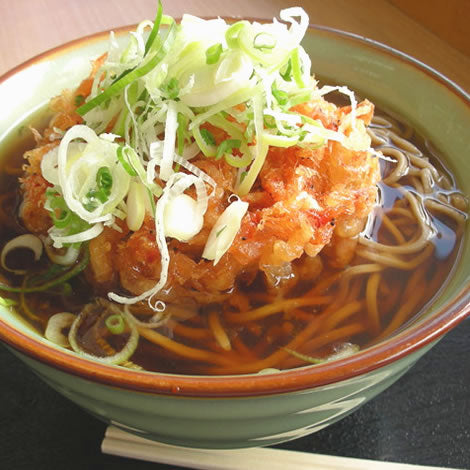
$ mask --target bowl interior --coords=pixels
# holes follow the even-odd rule
[[[398,52],[351,35],[320,28],[310,28],[303,44],[312,61],[312,71],[332,83],[346,84],[384,109],[404,118],[422,134],[428,137],[457,179],[457,184],[465,194],[470,194],[470,179],[464,176],[470,174],[470,160],[468,156],[470,141],[468,130],[470,123],[470,98],[438,73]],[[0,100],[3,104],[3,111],[0,115],[0,159],[7,154],[17,138],[17,129],[47,105],[49,100],[66,88],[74,88],[90,71],[90,60],[106,51],[108,35],[103,33],[67,45],[42,55],[18,67],[0,79]],[[454,268],[450,281],[439,297],[416,324],[427,322],[441,312],[447,304],[468,289],[470,274],[470,251],[467,226],[459,261]],[[0,306],[0,331],[2,322],[35,340],[55,348],[47,341],[18,315]],[[122,42],[124,31],[118,31],[117,38]]]

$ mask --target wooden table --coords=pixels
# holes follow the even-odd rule
[[[470,58],[450,46],[406,15],[386,0],[298,0],[294,1],[282,0],[166,0],[164,7],[166,13],[177,17],[186,12],[201,16],[245,16],[270,18],[278,14],[279,10],[288,6],[301,5],[309,13],[311,23],[325,25],[351,32],[380,41],[409,54],[435,68],[470,92]],[[153,18],[157,0],[0,0],[0,16],[1,20],[0,37],[0,74],[29,58],[39,53],[73,39],[96,32],[123,25],[137,23],[145,18]]]

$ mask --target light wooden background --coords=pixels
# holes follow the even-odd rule
[[[227,15],[232,16],[273,17],[282,7],[300,5],[309,13],[311,23],[326,25],[348,31],[380,41],[414,56],[443,73],[470,92],[470,57],[464,53],[470,30],[468,14],[464,21],[458,19],[468,10],[468,0],[351,0],[164,0],[165,12],[174,16],[187,12],[203,16]],[[85,35],[123,25],[136,23],[145,18],[153,18],[157,0],[0,0],[0,74],[34,55],[65,42]],[[422,9],[433,7],[432,11],[427,13]]]

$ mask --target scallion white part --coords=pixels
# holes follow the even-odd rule
[[[77,260],[80,253],[80,249],[76,247],[72,246],[63,249],[63,252],[59,252],[53,248],[53,242],[50,236],[48,236],[43,238],[44,248],[49,259],[55,264],[65,266],[69,266],[73,264]]]
[[[220,258],[226,253],[232,244],[240,228],[242,220],[248,208],[248,203],[237,199],[230,204],[219,217],[213,227],[210,233],[203,251],[202,257],[209,260],[213,260],[215,265],[219,262]]]
[[[70,346],[68,338],[63,332],[66,328],[70,328],[72,324],[78,316],[68,312],[62,312],[55,314],[49,318],[44,334],[45,338],[57,345],[66,348]]]
[[[165,208],[164,217],[165,232],[167,237],[171,237],[183,242],[187,242],[197,234],[201,229],[203,225],[203,215],[197,209],[197,202],[191,197],[183,193],[168,201]]]
[[[129,191],[127,197],[127,209],[126,222],[130,231],[136,231],[140,229],[143,223],[145,216],[148,198],[147,188],[143,184],[138,181],[131,181]]]
[[[102,222],[113,221],[112,211],[127,194],[130,181],[130,176],[116,158],[117,144],[99,138],[93,130],[84,125],[75,125],[66,132],[59,146],[58,155],[58,168],[59,182],[67,206],[82,219],[91,224]],[[103,167],[108,167],[113,181],[109,196],[105,202],[98,204],[95,209],[90,211],[85,208],[87,193],[96,187],[96,177],[98,170]],[[69,145],[76,139],[85,139],[86,145],[81,152],[69,152]]]
[[[212,106],[228,98],[242,88],[248,85],[253,69],[252,63],[246,55],[241,51],[231,51],[218,63],[211,66],[205,65],[199,69],[194,71],[192,75],[194,82],[190,92],[181,97],[183,103],[192,107]]]
[[[178,126],[177,121],[177,110],[175,101],[170,101],[168,107],[165,129],[165,135],[162,158],[160,165],[160,178],[164,181],[168,181],[173,172],[172,165],[173,167],[173,159],[175,151],[175,147],[176,131]]]
[[[80,243],[91,240],[95,238],[100,235],[104,228],[103,223],[96,223],[90,228],[84,231],[77,234],[71,235],[66,235],[62,236],[57,233],[61,231],[54,228],[49,229],[49,233],[53,241],[53,246],[56,248],[62,248],[66,244]]]
[[[34,255],[34,260],[38,261],[42,255],[43,247],[42,241],[36,236],[31,234],[24,234],[16,237],[8,241],[4,246],[1,253],[1,266],[6,270],[12,272],[16,274],[25,274],[27,271],[23,269],[19,269],[11,268],[6,264],[6,258],[9,253],[17,249],[27,249],[32,251]]]
[[[138,331],[132,318],[124,311],[119,313],[125,320],[130,330],[130,334],[126,344],[120,351],[113,355],[109,356],[96,356],[85,351],[79,344],[77,336],[79,328],[85,315],[82,313],[76,317],[71,326],[68,339],[73,350],[82,357],[107,364],[119,365],[125,362],[131,357],[138,345],[139,335]]]

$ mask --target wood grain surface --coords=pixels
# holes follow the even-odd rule
[[[165,12],[174,16],[179,16],[186,12],[202,16],[245,16],[270,18],[278,14],[280,9],[288,6],[301,5],[309,14],[311,23],[324,25],[355,33],[381,42],[407,53],[435,68],[470,92],[470,58],[448,44],[387,0],[294,0],[165,0],[164,5]],[[33,56],[78,37],[124,25],[137,23],[145,18],[153,18],[157,0],[0,0],[0,16],[1,20],[0,37],[0,74]]]

